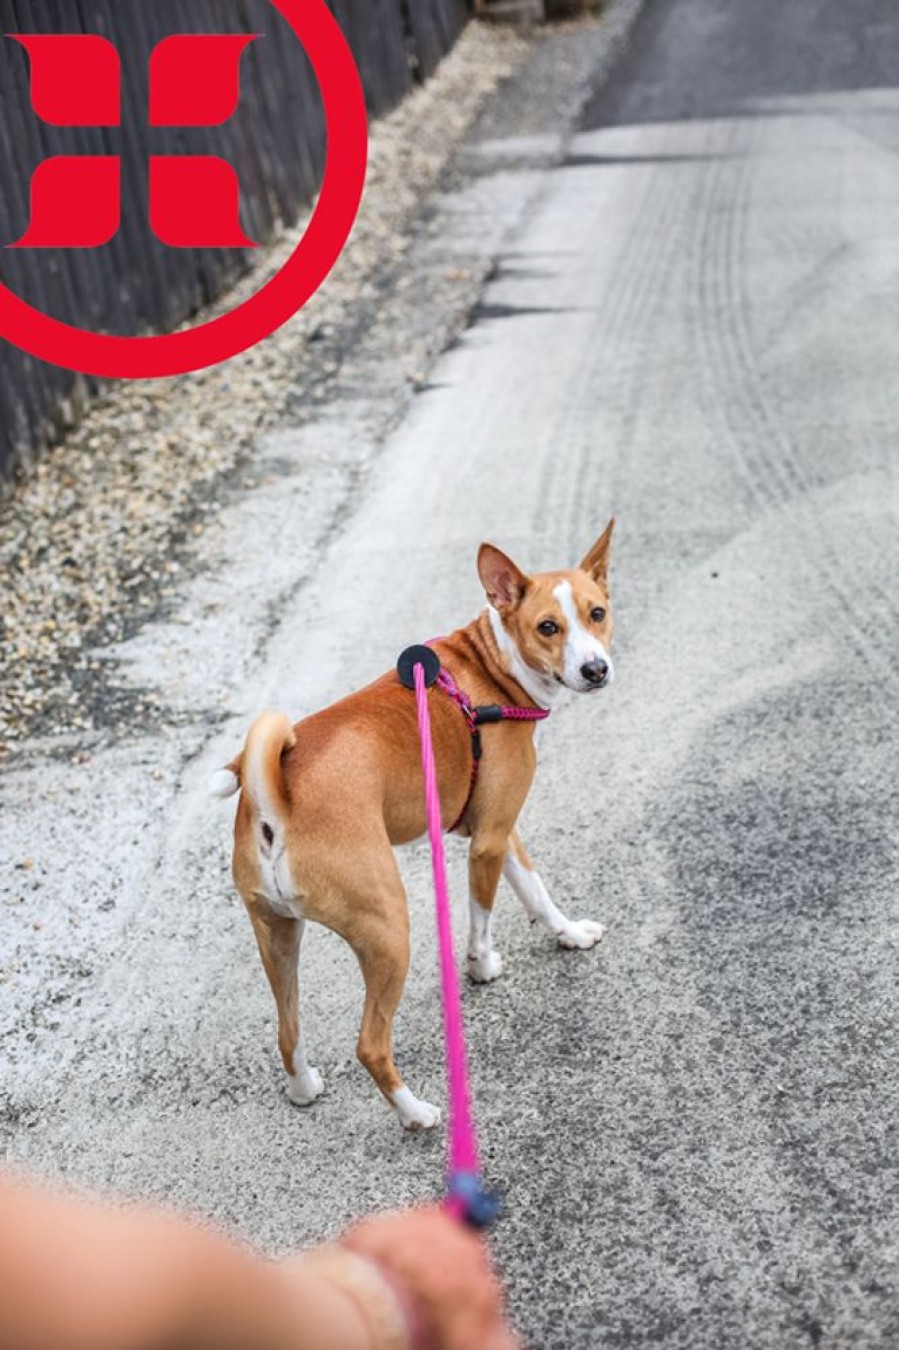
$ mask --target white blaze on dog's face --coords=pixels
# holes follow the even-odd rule
[[[527,576],[504,554],[489,543],[481,546],[477,566],[491,606],[490,617],[497,641],[508,662],[510,671],[536,703],[550,707],[564,688],[583,693],[607,687],[614,675],[611,657],[612,624],[608,580],[609,554],[614,523],[613,519],[577,569]]]

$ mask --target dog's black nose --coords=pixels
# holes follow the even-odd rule
[[[603,685],[607,680],[609,669],[608,663],[604,660],[596,658],[585,663],[580,669],[581,676],[590,684],[598,687]]]

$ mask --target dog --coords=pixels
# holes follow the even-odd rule
[[[440,1112],[407,1088],[392,1058],[392,1028],[410,963],[407,900],[393,849],[425,834],[426,822],[415,698],[393,670],[361,690],[294,725],[281,713],[265,712],[253,722],[242,753],[214,776],[209,789],[222,798],[241,790],[234,827],[233,877],[249,915],[277,1007],[279,1045],[292,1102],[309,1106],[323,1091],[322,1075],[310,1065],[299,1017],[298,960],[305,922],[321,923],[347,940],[361,965],[366,995],[356,1054],[407,1130],[429,1129],[440,1123]],[[594,693],[613,681],[609,562],[614,519],[576,568],[528,576],[499,548],[482,543],[476,565],[489,605],[472,624],[429,644],[439,657],[446,685],[428,690],[443,827],[469,839],[470,932],[467,950],[468,975],[478,983],[499,977],[503,963],[492,942],[493,905],[501,874],[506,877],[531,921],[544,924],[564,947],[588,949],[601,940],[603,926],[588,920],[572,921],[553,903],[515,828],[535,773],[537,724],[570,692]]]

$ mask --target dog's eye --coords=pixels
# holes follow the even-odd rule
[[[590,617],[595,623],[602,623],[606,617],[606,611],[603,607],[597,606],[592,609]]]
[[[544,637],[553,637],[559,630],[559,626],[553,621],[548,619],[541,622],[538,626],[538,630]]]

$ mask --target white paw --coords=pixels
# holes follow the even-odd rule
[[[317,1068],[309,1067],[303,1072],[288,1078],[288,1096],[295,1105],[305,1106],[309,1105],[317,1099],[324,1091],[324,1085],[322,1077]]]
[[[497,951],[491,950],[485,957],[467,956],[468,973],[473,981],[479,983],[487,983],[493,981],[501,974],[503,966],[502,957]]]
[[[568,921],[566,925],[557,935],[559,945],[569,949],[588,949],[600,942],[605,931],[604,926],[594,921],[582,920],[580,921]]]
[[[431,1129],[439,1125],[441,1120],[441,1111],[426,1101],[416,1098],[405,1085],[393,1094],[393,1101],[403,1128],[412,1131]]]

